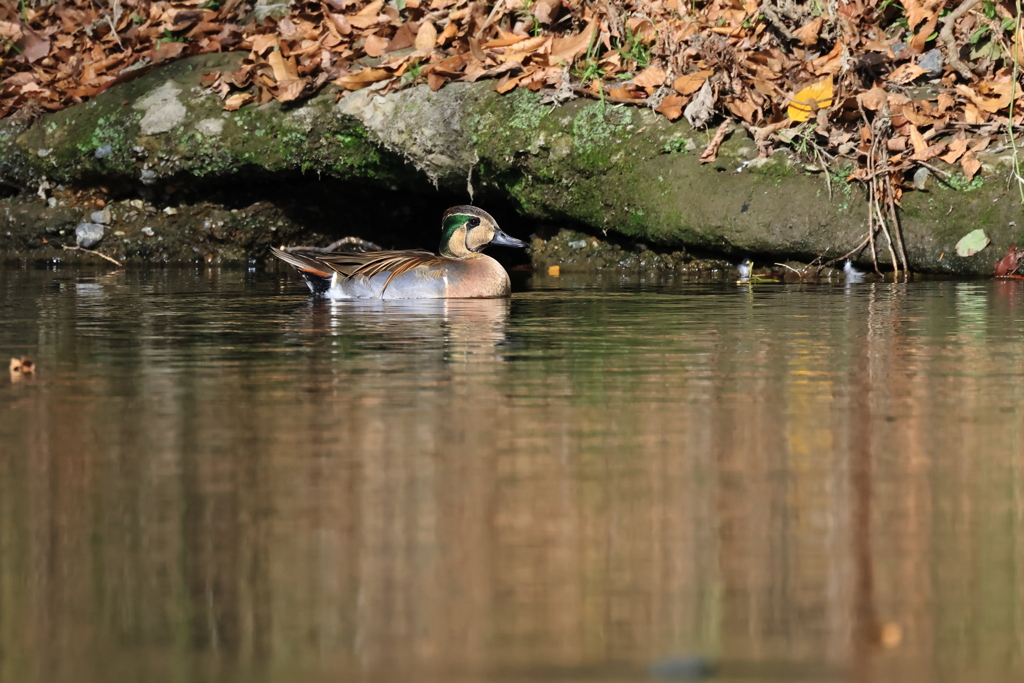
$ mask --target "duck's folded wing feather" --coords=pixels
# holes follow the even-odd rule
[[[435,265],[441,263],[443,258],[429,252],[413,250],[366,252],[342,252],[330,254],[317,254],[297,250],[287,254],[292,260],[279,253],[281,258],[301,269],[311,270],[310,266],[297,265],[296,260],[305,264],[313,261],[319,264],[319,269],[329,268],[348,278],[359,276],[370,278],[383,273],[390,273],[382,288],[382,292],[393,279],[422,265]]]

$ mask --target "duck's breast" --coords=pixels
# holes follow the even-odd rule
[[[446,298],[496,298],[509,296],[511,290],[509,277],[503,266],[492,258],[482,254],[477,254],[470,258],[459,260],[451,260],[445,266]]]

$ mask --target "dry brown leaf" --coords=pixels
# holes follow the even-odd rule
[[[609,97],[617,99],[638,99],[633,92],[622,86],[617,86],[610,89],[608,92]]]
[[[948,164],[953,164],[967,151],[968,141],[960,135],[949,144],[949,152],[940,158]]]
[[[910,158],[911,161],[928,161],[940,155],[946,148],[945,143],[939,143],[934,145],[928,146],[923,149],[916,151]]]
[[[818,41],[820,31],[824,21],[823,17],[819,17],[810,21],[795,32],[795,35],[805,47],[813,47]]]
[[[938,13],[933,13],[927,20],[920,30],[913,36],[909,43],[910,47],[919,53],[923,53],[928,40],[936,30],[938,19]]]
[[[911,124],[908,126],[909,130],[909,137],[915,153],[919,153],[926,149],[928,145],[923,136],[915,125]]]
[[[443,86],[446,80],[445,77],[435,73],[429,73],[427,76],[428,85],[431,91],[435,92]]]
[[[715,135],[710,142],[705,150],[701,155],[699,160],[701,164],[716,161],[718,150],[731,128],[731,123],[727,120],[722,123],[717,130]]]
[[[678,93],[685,96],[690,95],[700,90],[709,77],[714,73],[712,70],[704,70],[685,75],[678,78],[673,82],[673,88]]]
[[[267,34],[254,36],[251,40],[253,54],[262,56],[272,49],[276,48],[278,44],[278,40],[277,35]]]
[[[664,98],[659,106],[654,110],[663,115],[671,121],[677,120],[682,114],[682,109],[688,99],[679,95],[669,95]]]
[[[972,124],[983,123],[984,121],[984,116],[977,106],[971,102],[967,102],[964,106],[964,119],[966,123]]]
[[[748,99],[730,98],[725,101],[726,107],[730,112],[739,117],[749,124],[755,124],[761,117],[761,110]]]
[[[517,86],[522,78],[522,75],[514,77],[510,77],[506,74],[495,86],[495,91],[502,94],[509,92]]]
[[[585,52],[589,47],[596,28],[596,22],[591,22],[577,35],[553,39],[550,58],[552,64],[563,63],[571,65],[579,55]]]
[[[926,70],[915,64],[907,63],[902,65],[887,76],[886,80],[899,85],[903,85],[912,81],[926,73]]]
[[[965,175],[971,181],[981,168],[981,163],[974,155],[973,151],[968,151],[962,158],[960,163]]]
[[[561,0],[540,0],[534,3],[530,9],[532,15],[540,24],[547,25],[551,23],[556,17],[562,5]]]
[[[369,57],[378,57],[384,54],[387,50],[388,45],[390,41],[378,35],[368,35],[365,41],[364,50]]]
[[[792,120],[798,122],[806,121],[817,113],[818,109],[827,109],[832,105],[833,97],[833,81],[831,76],[803,88],[796,94],[787,109],[787,116]]]
[[[279,83],[278,91],[275,99],[281,102],[288,102],[293,101],[299,97],[302,93],[306,84],[304,80],[300,79],[283,81]]]
[[[633,83],[640,87],[650,87],[657,88],[664,84],[666,78],[666,74],[665,70],[657,66],[651,66],[644,70],[633,79]]]
[[[388,78],[392,75],[388,70],[373,68],[365,68],[360,71],[343,75],[332,82],[348,90],[358,90]]]
[[[983,151],[987,149],[992,140],[992,136],[986,136],[977,140],[971,145],[970,150],[975,153]]]
[[[23,34],[17,44],[26,60],[30,63],[34,63],[44,58],[49,54],[50,48],[50,40],[44,36],[27,29],[23,29]]]
[[[877,111],[881,109],[887,101],[888,93],[883,89],[879,87],[875,87],[857,95],[857,99],[865,109],[872,111]]]
[[[279,83],[298,79],[298,74],[294,63],[289,59],[285,59],[280,51],[275,50],[268,55],[267,60],[273,71],[275,80]]]
[[[253,102],[255,98],[249,93],[238,93],[227,98],[223,104],[223,108],[228,111],[235,111],[246,104]]]
[[[429,21],[424,21],[416,35],[414,46],[417,51],[427,52],[431,52],[436,45],[438,33],[436,27]]]

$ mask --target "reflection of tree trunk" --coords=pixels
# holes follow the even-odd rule
[[[872,681],[872,651],[878,635],[878,620],[874,602],[875,592],[871,535],[872,491],[872,468],[871,395],[872,387],[870,361],[870,337],[865,343],[865,350],[860,363],[854,363],[854,376],[851,383],[849,458],[850,456],[851,530],[853,563],[852,638],[855,678],[859,681]]]
[[[851,507],[854,572],[853,618],[853,653],[858,680],[871,681],[871,651],[878,634],[878,622],[874,602],[873,558],[871,544],[871,528],[872,466],[868,427],[869,418],[867,407],[855,404],[853,411],[853,423],[857,428],[854,433],[859,436],[850,451],[853,459],[851,470]]]

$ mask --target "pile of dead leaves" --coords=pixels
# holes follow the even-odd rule
[[[652,107],[672,121],[684,116],[698,128],[721,116],[738,120],[752,132],[764,155],[780,144],[795,145],[824,161],[840,154],[859,161],[861,178],[870,172],[866,157],[881,148],[890,171],[908,171],[936,159],[959,164],[969,180],[981,168],[977,157],[1009,124],[1020,125],[1020,87],[1013,82],[1014,64],[1023,35],[1016,17],[1002,5],[969,0],[948,5],[945,0],[849,0],[799,4],[784,0],[710,0],[706,2],[610,0],[497,0],[492,3],[452,0],[297,0],[283,16],[262,18],[246,0],[151,2],[143,0],[63,0],[37,5],[0,0],[0,118],[34,103],[51,110],[79,102],[144,69],[182,56],[229,50],[248,50],[248,56],[235,73],[206,75],[204,83],[223,97],[227,110],[275,99],[285,103],[307,97],[333,82],[345,93],[371,86],[383,92],[425,81],[435,91],[448,82],[492,78],[499,93],[518,88],[548,92],[548,102],[582,96]]]

